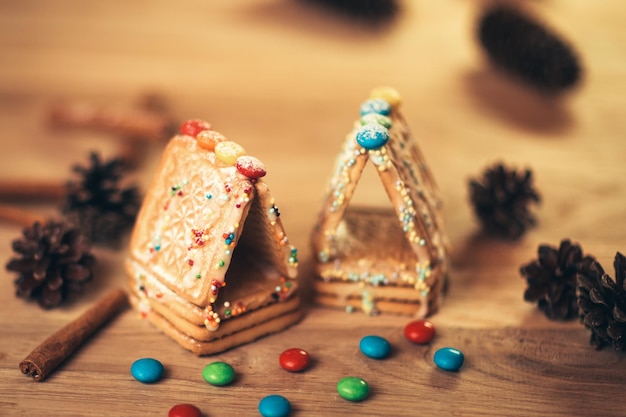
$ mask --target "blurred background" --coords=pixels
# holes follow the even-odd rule
[[[565,234],[575,239],[593,231],[599,245],[608,239],[623,239],[622,229],[603,226],[608,223],[620,224],[625,213],[624,182],[614,180],[624,175],[626,118],[624,114],[626,77],[626,33],[623,29],[624,8],[620,2],[544,0],[505,3],[523,8],[560,36],[576,51],[584,72],[577,86],[550,97],[492,66],[477,39],[478,21],[491,2],[454,0],[375,2],[328,2],[309,0],[158,1],[103,2],[0,0],[0,177],[7,179],[42,178],[66,180],[74,163],[86,161],[90,149],[109,156],[119,153],[125,139],[94,129],[52,129],[47,119],[50,106],[57,101],[81,101],[116,109],[133,108],[146,93],[162,96],[176,121],[204,118],[227,137],[238,142],[268,166],[267,181],[280,203],[285,222],[295,244],[308,251],[308,237],[338,148],[372,87],[388,84],[398,89],[404,98],[404,112],[442,190],[452,243],[461,248],[477,228],[468,204],[467,181],[493,162],[503,161],[517,168],[532,168],[544,200],[539,213],[540,227],[527,243],[530,254],[537,240],[558,242]],[[166,141],[144,146],[140,167],[133,174],[144,188],[148,183]],[[610,260],[614,253],[597,249],[598,255]],[[602,216],[594,216],[601,204]]]

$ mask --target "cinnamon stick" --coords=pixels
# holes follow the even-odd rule
[[[60,364],[65,360],[91,335],[101,326],[123,308],[128,305],[128,299],[126,293],[121,289],[114,289],[79,317],[65,326],[49,337],[30,353],[19,365],[21,372],[32,377],[34,381],[41,382]]]
[[[76,102],[72,103],[57,103],[50,108],[49,115],[50,122],[55,126],[63,127],[84,128],[98,129],[116,134],[125,139],[142,142],[146,141],[153,142],[162,140],[169,135],[171,127],[171,121],[169,117],[148,110],[132,109],[125,110],[108,108],[87,103]]]
[[[67,185],[59,181],[35,180],[0,180],[0,198],[7,199],[51,200],[63,198],[67,191]]]
[[[36,222],[45,223],[46,217],[40,214],[31,212],[20,207],[14,206],[7,204],[0,204],[0,220],[2,220],[18,224],[25,227],[29,227]]]

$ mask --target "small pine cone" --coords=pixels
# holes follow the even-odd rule
[[[584,256],[579,245],[571,243],[569,239],[563,239],[558,249],[547,245],[540,245],[538,249],[538,259],[524,265],[520,269],[520,273],[527,281],[528,286],[524,294],[524,299],[529,302],[537,302],[539,308],[550,320],[568,320],[578,317],[578,310],[576,294],[576,285],[577,274],[584,274],[588,272],[588,267],[595,259],[591,256]]]
[[[596,262],[590,265],[588,273],[578,275],[578,283],[577,294],[581,320],[586,327],[591,330],[590,342],[597,350],[610,345],[616,350],[626,351],[626,258],[621,253],[617,252],[614,260],[615,280],[605,273],[600,264]]]
[[[62,211],[70,222],[78,226],[81,231],[92,243],[114,246],[118,246],[125,233],[133,227],[141,202],[138,188],[133,186],[124,188],[119,185],[124,169],[124,160],[115,158],[105,162],[101,160],[98,154],[94,152],[90,154],[91,167],[74,166],[73,170],[81,177],[79,181],[72,181],[68,183],[68,191]]]
[[[23,238],[12,241],[12,247],[18,256],[10,260],[6,266],[7,270],[18,273],[19,277],[15,281],[17,297],[36,299],[42,307],[48,309],[60,305],[69,293],[76,293],[82,291],[84,283],[92,279],[92,268],[95,263],[95,257],[89,253],[89,245],[79,231],[65,223],[51,221],[44,225],[38,222],[23,231]]]
[[[529,169],[522,172],[506,168],[503,164],[499,163],[485,170],[481,179],[471,179],[469,184],[470,188],[470,198],[476,215],[486,232],[500,237],[514,240],[520,238],[528,228],[535,225],[536,220],[529,208],[529,203],[533,202],[538,203],[541,198],[533,186],[532,173]]]

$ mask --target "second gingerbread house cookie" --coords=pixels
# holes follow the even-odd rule
[[[181,129],[182,133],[171,140],[163,155],[159,169],[147,194],[136,222],[130,245],[130,255],[126,265],[130,278],[131,302],[140,313],[185,348],[199,355],[216,353],[282,329],[300,319],[298,287],[296,279],[297,252],[287,239],[275,201],[263,179],[265,168],[258,159],[247,155],[241,146],[226,139],[203,121],[189,121]]]
[[[388,88],[379,88],[372,91],[371,97],[360,108],[361,117],[347,137],[337,159],[317,225],[312,236],[314,254],[316,258],[315,299],[319,304],[350,309],[362,309],[365,313],[389,312],[424,317],[438,308],[447,275],[447,245],[440,194],[434,180],[400,110],[401,98],[395,90]],[[349,205],[363,171],[367,164],[373,164],[392,206],[389,210]]]

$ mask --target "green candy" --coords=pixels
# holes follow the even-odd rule
[[[202,373],[203,379],[208,383],[212,385],[218,386],[222,386],[227,385],[233,381],[236,375],[236,374],[232,366],[224,362],[214,362],[207,365],[204,369]]]
[[[370,113],[361,117],[360,121],[361,125],[364,125],[372,123],[378,124],[388,129],[392,127],[392,120],[387,116],[376,113]]]
[[[345,377],[340,380],[337,384],[337,391],[341,397],[347,400],[352,401],[359,401],[363,400],[368,396],[369,392],[369,386],[367,382],[361,378],[355,377]]]

